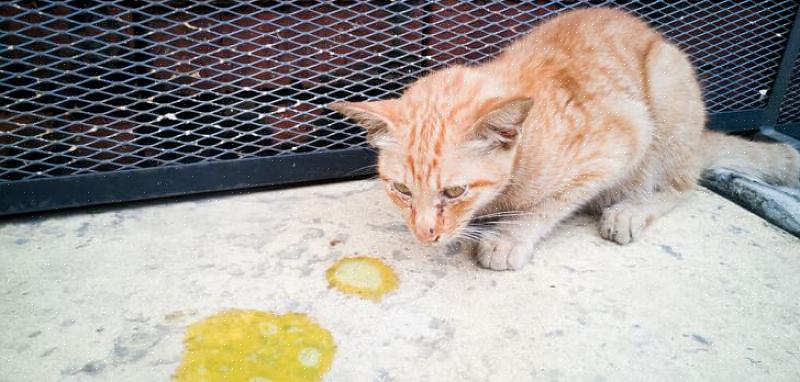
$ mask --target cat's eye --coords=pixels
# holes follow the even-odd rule
[[[411,196],[411,192],[409,188],[405,185],[401,183],[397,182],[393,182],[393,188],[398,192],[406,196]]]
[[[452,199],[457,198],[461,196],[465,193],[467,187],[463,186],[453,186],[444,189],[443,194],[448,198]]]

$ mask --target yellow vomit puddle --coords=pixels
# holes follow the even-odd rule
[[[214,315],[192,325],[187,329],[184,341],[186,349],[185,356],[174,377],[175,382],[210,382],[223,381],[260,382],[319,381],[331,365],[336,348],[331,334],[304,315],[293,313],[278,315],[267,312],[247,310],[229,310]]]
[[[392,269],[378,259],[364,256],[359,256],[340,259],[331,267],[327,270],[326,275],[330,286],[343,292],[356,295],[361,297],[375,301],[379,301],[383,295],[395,289],[398,285],[398,280]]]

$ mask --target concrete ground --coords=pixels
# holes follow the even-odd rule
[[[600,239],[593,221],[583,216],[572,219],[540,246],[530,266],[517,272],[484,271],[456,248],[425,249],[416,244],[375,181],[359,182],[83,210],[55,215],[0,222],[0,381],[168,381],[181,360],[183,332],[188,325],[221,310],[235,308],[304,313],[331,332],[338,348],[327,381],[799,381],[800,369],[800,241],[714,194],[699,188],[687,203],[656,223],[641,242],[623,248]],[[324,272],[337,258],[356,254],[379,257],[395,269],[401,286],[378,303],[329,290]]]

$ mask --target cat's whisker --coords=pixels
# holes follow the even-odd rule
[[[473,237],[478,236],[478,231],[474,229],[470,228],[463,228],[465,229],[460,230],[458,234],[458,235],[463,236],[469,236]]]
[[[482,239],[478,236],[466,233],[462,233],[456,236],[457,239],[462,239],[472,241],[479,241]]]
[[[454,234],[454,239],[466,239],[475,240],[474,236],[469,232],[465,229],[461,229],[455,236]]]
[[[511,225],[520,226],[523,224],[522,223],[510,221],[495,221],[493,222],[488,222],[487,226],[500,225]]]
[[[476,241],[487,239],[494,239],[497,237],[497,233],[489,226],[483,225],[476,225],[471,223],[460,231],[460,235],[471,238]]]
[[[534,213],[526,211],[505,211],[501,212],[493,213],[481,215],[476,216],[475,219],[490,218],[510,217],[523,216],[533,215]]]
[[[371,170],[372,169],[377,168],[378,164],[373,164],[371,165],[365,166],[351,171],[346,174],[346,176],[359,175],[363,172],[367,172],[367,170]]]
[[[521,213],[526,211],[516,211],[512,210],[510,211],[501,211],[497,212],[478,215],[478,217],[493,216],[509,214],[516,213]]]

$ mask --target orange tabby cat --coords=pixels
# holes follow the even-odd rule
[[[495,270],[518,269],[528,262],[536,243],[566,217],[583,206],[601,210],[600,236],[624,245],[637,239],[653,220],[672,209],[685,193],[694,189],[702,170],[713,167],[732,168],[773,183],[797,185],[800,174],[800,157],[788,145],[757,143],[704,130],[706,115],[694,70],[684,54],[643,22],[618,10],[590,9],[569,12],[548,21],[512,45],[492,61],[476,67],[454,66],[428,75],[411,85],[399,99],[357,103],[339,102],[329,106],[359,122],[366,129],[371,143],[379,149],[378,172],[392,201],[404,212],[408,225],[422,244],[443,243],[455,238],[476,239],[475,252],[481,265]]]

